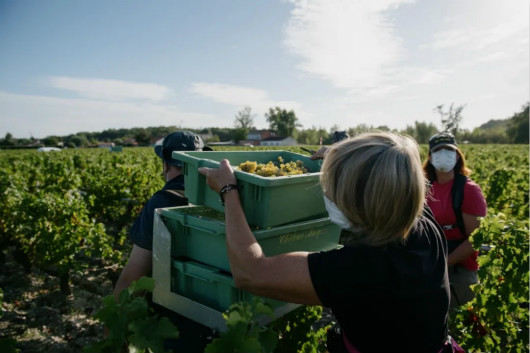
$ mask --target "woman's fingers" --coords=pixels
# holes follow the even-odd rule
[[[311,154],[310,159],[314,160],[319,159],[323,159],[329,150],[329,147],[323,146],[325,147],[322,147],[316,152],[312,155]]]

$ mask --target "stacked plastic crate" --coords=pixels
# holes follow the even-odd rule
[[[285,151],[257,151],[209,152],[173,152],[173,158],[182,161],[186,188],[186,195],[193,206],[158,209],[155,215],[153,250],[153,276],[157,284],[152,296],[154,301],[207,326],[221,330],[225,328],[221,313],[235,302],[251,300],[254,295],[236,288],[231,277],[225,242],[224,208],[218,195],[207,186],[205,177],[198,172],[199,167],[217,168],[221,160],[227,158],[234,167],[246,161],[261,163],[277,161],[279,156],[286,162],[301,160],[309,173],[298,175],[274,177],[264,177],[236,170],[237,183],[243,187],[239,192],[241,203],[251,230],[267,256],[271,256],[292,251],[317,251],[337,248],[341,230],[329,221],[325,208],[319,180],[321,162],[312,160],[303,155]],[[264,298],[274,309],[277,317],[295,309],[297,305]]]

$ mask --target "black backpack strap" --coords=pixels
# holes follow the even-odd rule
[[[165,192],[173,196],[173,198],[175,201],[175,206],[184,206],[189,204],[189,202],[185,194],[184,190],[178,190],[166,189],[159,192]]]
[[[468,236],[466,233],[462,215],[462,207],[464,196],[464,188],[467,181],[467,177],[459,173],[455,173],[455,179],[451,190],[452,194],[452,201],[453,201],[452,205],[456,218],[457,222],[456,222],[455,226],[459,228],[466,237]]]
[[[184,190],[174,190],[168,189],[163,191],[169,192],[169,193],[179,197],[186,198]]]

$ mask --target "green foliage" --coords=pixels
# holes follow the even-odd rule
[[[121,293],[117,302],[112,294],[103,299],[104,307],[94,317],[99,320],[108,328],[109,332],[106,338],[83,349],[85,353],[110,353],[119,352],[125,345],[132,352],[144,352],[161,353],[166,352],[163,347],[164,340],[170,338],[179,338],[178,329],[166,318],[160,318],[154,314],[146,299],[145,294],[152,291],[154,287],[154,279],[143,277],[131,284],[129,288]]]
[[[517,113],[510,119],[508,128],[507,129],[507,134],[510,138],[510,142],[514,143],[527,144],[529,143],[529,103],[527,103],[523,106],[523,110],[521,112]]]
[[[33,263],[43,268],[56,268],[60,277],[67,277],[70,270],[80,269],[80,263],[76,261],[75,256],[81,253],[88,256],[97,255],[108,257],[113,254],[112,244],[105,235],[103,225],[95,223],[90,219],[84,203],[79,193],[71,190],[61,196],[43,191],[25,194],[13,215],[13,220],[16,224],[15,228],[17,245],[31,258]],[[68,288],[62,288],[63,292],[67,292]]]
[[[259,319],[265,315],[273,318],[274,314],[271,308],[259,299],[254,299],[252,303],[242,302],[233,304],[223,316],[226,320],[227,330],[218,337],[213,340],[205,349],[205,353],[230,353],[234,352],[249,353],[260,353],[273,352],[277,344],[278,338],[277,333],[270,328],[259,324]]]
[[[144,129],[139,130],[134,136],[135,139],[137,143],[141,146],[146,146],[150,144],[151,134],[147,131]]]
[[[16,145],[16,141],[11,133],[6,133],[5,137],[2,139],[0,139],[0,146],[5,146],[7,147]]]
[[[493,248],[486,254],[479,257],[480,270],[478,274],[481,281],[474,287],[476,298],[468,304],[452,313],[452,326],[451,335],[469,351],[485,351],[493,353],[527,352],[529,347],[529,302],[528,298],[529,280],[528,274],[529,268],[528,251],[529,247],[528,228],[528,221],[521,221],[507,217],[503,213],[489,216],[482,220],[480,228],[472,234],[473,245],[478,248],[483,244],[488,244]]]
[[[15,246],[15,250],[24,254],[24,265],[27,272],[33,264],[61,277],[61,291],[68,292],[68,271],[79,269],[86,265],[80,258],[88,256],[94,256],[115,261],[122,258],[121,247],[132,222],[147,199],[163,185],[160,162],[150,148],[146,149],[137,148],[117,154],[101,149],[87,149],[65,150],[58,153],[41,153],[34,151],[3,151],[0,155],[0,200],[3,206],[0,210],[0,241],[2,246]]]
[[[321,137],[323,144],[331,144],[331,138],[329,132],[322,128],[318,129],[314,127],[309,129],[297,130],[294,135],[295,138],[299,144],[306,145],[318,145],[320,142]]]
[[[236,143],[245,140],[249,131],[248,128],[244,128],[243,127],[239,128],[236,128],[233,133],[232,138],[232,140]]]
[[[95,145],[99,142],[113,142],[119,145],[132,146],[135,139],[141,145],[146,146],[150,144],[153,139],[157,139],[177,130],[188,130],[200,134],[213,136],[209,141],[213,142],[228,141],[234,138],[238,128],[253,129],[255,115],[251,113],[251,107],[246,106],[235,115],[235,129],[229,128],[211,127],[200,129],[195,129],[178,126],[165,126],[124,129],[108,129],[101,132],[80,132],[66,136],[49,136],[42,141],[48,146],[56,146],[59,141],[63,142],[65,147],[87,147]],[[471,131],[457,129],[462,119],[461,112],[464,106],[456,106],[452,104],[446,111],[441,104],[433,109],[440,114],[442,121],[442,129],[452,131],[459,141],[467,141],[471,143],[505,143],[528,144],[529,140],[529,106],[527,102],[518,113],[504,119],[493,119]],[[329,132],[323,128],[297,129],[302,126],[297,123],[296,116],[294,122],[294,130],[291,130],[291,122],[279,128],[274,117],[274,124],[269,121],[271,130],[275,131],[281,136],[292,136],[297,138],[299,144],[318,144],[321,136],[324,144],[331,144],[331,140],[326,137],[336,129],[334,125]],[[408,126],[402,132],[416,138],[419,143],[427,143],[426,136],[434,134],[432,129],[434,125],[429,122],[415,122],[414,126]],[[8,132],[0,142],[0,148],[15,148],[26,147],[30,144],[35,148],[36,139],[15,138]],[[346,129],[351,137],[362,131],[378,129],[383,130],[389,130],[386,126],[373,127],[361,122]],[[295,114],[276,107],[270,108],[266,116],[281,114]],[[286,116],[280,120],[289,121]],[[315,140],[315,131],[319,132]]]
[[[528,352],[528,310],[529,242],[528,238],[529,230],[528,220],[529,208],[529,153],[528,146],[520,145],[503,145],[491,146],[461,145],[469,167],[473,170],[472,179],[481,186],[488,204],[488,216],[483,219],[479,228],[472,236],[473,246],[478,249],[483,243],[494,247],[488,253],[479,256],[480,269],[478,275],[480,283],[475,286],[476,298],[465,306],[451,313],[451,333],[463,347],[471,352]]]
[[[421,122],[415,121],[414,126],[407,126],[405,132],[408,135],[414,138],[418,143],[423,144],[428,144],[429,138],[438,132],[438,130],[434,124],[430,123]]]
[[[50,136],[43,139],[43,142],[46,147],[47,146],[53,147],[57,147],[59,142],[59,137],[55,136]]]
[[[76,149],[50,154],[33,151],[0,151],[0,237],[0,246],[13,246],[26,253],[30,263],[39,266],[63,269],[87,266],[86,256],[96,256],[114,261],[118,257],[123,258],[125,237],[132,223],[147,199],[163,185],[160,162],[151,147],[141,148],[125,148],[122,153],[112,153],[102,149]],[[476,145],[460,143],[468,165],[473,171],[471,178],[481,186],[488,202],[488,214],[473,239],[476,248],[485,243],[496,246],[488,254],[480,256],[480,284],[475,287],[478,297],[468,306],[451,314],[452,333],[461,345],[470,352],[511,352],[524,351],[528,345],[528,269],[529,157],[528,145]],[[262,351],[291,352],[322,352],[325,335],[325,327],[312,332],[311,327],[318,319],[320,308],[303,307],[295,312],[278,319],[267,328],[260,326],[243,314],[231,316],[230,322],[236,327],[245,326],[244,330],[253,332],[246,344]],[[130,327],[126,324],[126,341],[139,347],[156,346],[157,337],[141,337],[140,333],[150,331],[143,328],[162,326],[155,331],[164,332],[165,323],[148,315]],[[287,150],[307,155],[299,146],[259,147],[216,147],[216,150]],[[140,301],[134,301],[132,312],[144,314],[147,309]],[[224,136],[230,133],[231,129],[210,129],[215,135]],[[254,322],[250,327],[236,324],[241,320]],[[320,147],[317,142],[303,147],[315,150]],[[426,158],[426,145],[421,145],[422,159]],[[10,351],[0,341],[0,351]],[[123,324],[118,314],[115,325]]]
[[[326,326],[316,329],[316,324],[322,317],[322,307],[318,306],[302,306],[286,315],[276,320],[271,324],[271,328],[279,333],[279,340],[275,352],[281,353],[286,352],[315,353],[319,353],[326,352],[326,339],[327,331],[331,325]]]
[[[293,136],[296,127],[301,126],[298,122],[298,119],[295,114],[293,110],[289,111],[277,107],[273,108],[269,108],[269,112],[265,114],[270,129],[276,132],[278,136],[285,137]]]

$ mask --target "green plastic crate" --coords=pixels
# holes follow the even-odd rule
[[[222,270],[186,259],[181,258],[172,260],[172,267],[171,290],[192,300],[222,312],[228,309],[231,305],[242,301],[251,302],[254,297],[258,297],[250,293],[236,288],[232,276]],[[286,303],[271,298],[259,297],[273,309],[278,308]]]
[[[224,215],[219,212],[203,206],[186,206],[165,209],[161,209],[161,218],[171,235],[171,257],[184,257],[230,272],[230,267],[227,254]],[[250,229],[267,256],[271,256],[294,251],[320,251],[334,249],[338,247],[341,229],[330,221],[327,217],[262,229],[254,227]]]
[[[238,184],[244,186],[239,192],[242,206],[246,217],[249,224],[264,227],[271,227],[301,220],[328,216],[323,201],[323,193],[319,183],[321,160],[312,160],[307,156],[286,151],[232,151],[228,152],[218,151],[174,151],[172,157],[183,162],[183,172],[185,180],[186,195],[192,204],[208,206],[219,211],[224,211],[224,207],[220,201],[219,195],[213,191],[207,186],[205,177],[198,173],[198,167],[218,168],[221,159],[228,159],[232,166],[236,167],[241,163],[248,161],[254,161],[261,163],[274,162],[281,156],[285,162],[301,160],[309,173],[298,175],[275,177],[264,177],[236,170],[235,173]]]

